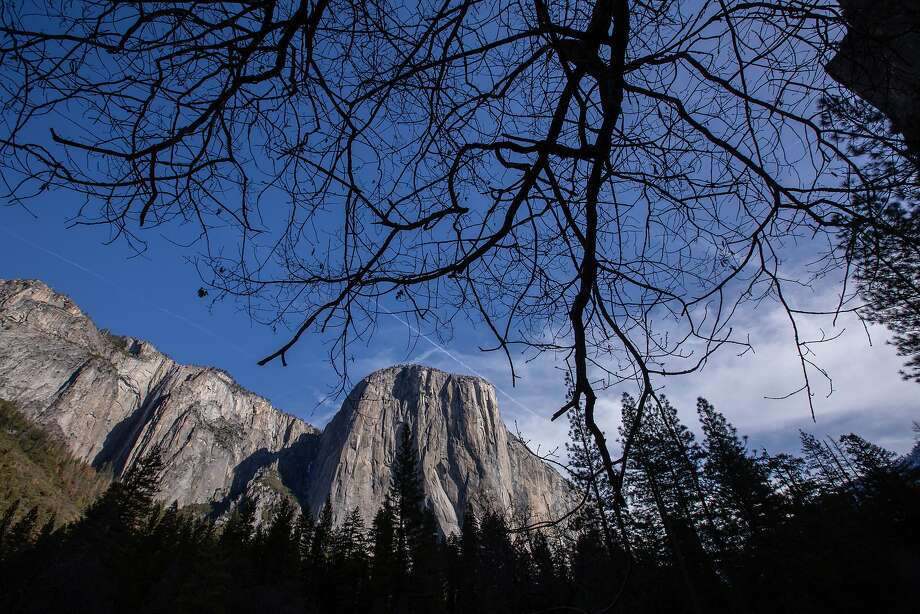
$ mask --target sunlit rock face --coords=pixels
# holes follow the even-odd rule
[[[98,467],[111,466],[117,475],[154,446],[160,446],[166,466],[162,499],[185,505],[207,503],[220,507],[242,493],[259,468],[269,465],[284,469],[306,464],[309,448],[319,432],[314,427],[271,406],[267,401],[241,388],[226,374],[213,368],[179,365],[143,340],[113,336],[99,330],[73,302],[37,281],[0,281],[0,397],[17,403],[28,416],[62,438],[76,456]]]
[[[328,496],[338,520],[357,507],[369,524],[390,486],[391,466],[403,428],[408,428],[418,453],[426,497],[444,534],[456,531],[466,508],[500,510],[524,519],[550,519],[567,511],[573,500],[563,479],[510,433],[501,420],[494,386],[479,378],[453,375],[422,366],[397,366],[375,372],[360,382],[323,433],[304,421],[276,409],[264,399],[240,387],[225,373],[214,368],[180,365],[143,340],[111,335],[98,329],[72,301],[37,281],[0,281],[0,397],[14,402],[33,420],[61,438],[78,457],[98,467],[111,467],[118,476],[137,458],[158,446],[166,463],[162,500],[222,512],[237,504],[243,495],[260,499],[259,518],[269,517],[271,506],[286,497],[307,505],[317,514]]]
[[[546,520],[563,514],[571,503],[569,489],[558,474],[509,433],[500,416],[494,387],[481,378],[454,375],[419,365],[389,367],[369,375],[356,386],[324,433],[316,462],[310,504],[315,510],[328,497],[339,516],[357,507],[365,518],[371,518],[383,501],[390,485],[390,468],[404,428],[409,430],[413,446],[418,450],[426,498],[445,535],[458,530],[463,513],[469,506],[478,510],[490,508],[525,518]]]

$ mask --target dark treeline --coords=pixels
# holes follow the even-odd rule
[[[642,418],[626,470],[621,506],[611,505],[616,492],[606,480],[577,410],[572,412],[569,450],[575,486],[586,495],[581,510],[563,523],[527,531],[501,511],[466,511],[459,535],[439,537],[434,516],[425,506],[415,453],[405,432],[395,460],[390,494],[369,524],[355,510],[336,526],[328,504],[315,519],[288,501],[278,506],[270,522],[256,527],[254,505],[245,502],[220,522],[156,502],[162,461],[155,454],[142,459],[92,503],[78,521],[56,528],[49,522],[39,523],[41,510],[20,511],[14,503],[0,518],[0,611],[9,612],[565,612],[909,612],[916,608],[916,580],[920,575],[920,491],[916,466],[855,435],[823,440],[801,433],[802,455],[754,453],[719,412],[701,398],[697,407],[703,435],[700,441],[678,418],[676,410],[664,399]],[[623,430],[631,429],[636,418],[634,400],[623,397]]]

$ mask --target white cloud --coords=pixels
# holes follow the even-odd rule
[[[920,386],[902,380],[897,372],[903,362],[887,342],[888,335],[884,328],[871,327],[872,345],[863,327],[854,316],[842,316],[834,327],[830,317],[812,317],[799,320],[802,338],[841,335],[833,341],[813,346],[813,360],[833,378],[833,393],[828,398],[829,384],[815,368],[809,371],[813,387],[816,423],[812,419],[804,391],[782,401],[765,398],[783,396],[802,385],[801,369],[786,314],[778,306],[765,303],[758,310],[739,316],[738,326],[750,329],[753,350],[740,357],[731,349],[719,351],[700,372],[691,375],[657,379],[655,384],[679,409],[684,421],[694,429],[696,397],[705,397],[733,422],[741,434],[751,435],[751,445],[776,451],[797,449],[798,428],[819,434],[839,435],[852,430],[895,451],[906,452],[912,444],[911,420],[920,420]],[[352,378],[360,378],[372,371],[399,362],[419,362],[445,371],[482,376],[496,386],[503,416],[511,431],[520,431],[534,449],[544,453],[556,449],[563,452],[568,430],[565,417],[551,423],[550,417],[565,401],[564,364],[547,353],[529,362],[518,357],[514,365],[520,379],[512,386],[509,366],[502,352],[462,352],[431,339],[417,339],[417,343],[392,346],[362,355],[349,367]],[[616,437],[622,391],[636,393],[635,389],[620,387],[600,392],[597,413],[599,423],[612,441]],[[400,334],[387,334],[388,339],[400,338]]]
[[[682,408],[685,416],[693,411],[696,397],[703,396],[723,411],[742,433],[750,434],[754,444],[771,444],[789,448],[794,447],[798,429],[835,435],[854,430],[900,452],[906,451],[912,444],[911,420],[920,418],[920,386],[901,379],[898,373],[903,361],[888,342],[888,332],[882,327],[871,327],[872,345],[863,328],[854,316],[840,318],[837,329],[825,328],[829,336],[841,332],[839,339],[813,347],[813,360],[829,374],[833,385],[832,395],[830,384],[815,368],[808,368],[814,394],[814,422],[804,391],[786,399],[774,400],[764,397],[780,397],[800,387],[803,382],[801,366],[788,326],[783,326],[784,313],[776,308],[765,315],[753,351],[740,358],[730,353],[721,353],[702,371],[691,376],[666,382],[665,392]],[[823,317],[799,321],[804,333],[815,337],[822,325],[830,324]]]
[[[804,381],[787,316],[779,307],[762,306],[760,311],[751,315],[751,340],[755,349],[740,357],[733,350],[719,351],[699,373],[660,379],[654,383],[678,407],[685,422],[696,428],[695,409],[697,397],[705,397],[733,422],[741,434],[751,435],[751,445],[776,451],[797,449],[799,429],[821,434],[839,435],[853,430],[895,451],[905,452],[913,445],[912,420],[920,420],[920,386],[899,377],[902,360],[887,341],[890,336],[883,327],[870,327],[871,341],[855,316],[840,316],[835,328],[830,317],[811,317],[798,320],[801,335],[807,339],[838,335],[833,341],[812,346],[814,354],[810,358],[830,375],[834,392],[828,396],[831,383],[816,369],[809,367],[815,413],[814,423],[804,391],[786,399],[774,400],[800,387]],[[524,434],[546,451],[565,443],[567,428],[565,418],[550,424],[549,417],[565,401],[561,365],[548,354],[517,368],[521,378],[511,390],[507,363],[497,353],[463,356],[463,362],[477,366],[477,372],[499,386],[502,411],[509,424],[517,423]],[[619,424],[620,398],[623,391],[636,393],[624,386],[602,392],[598,404],[598,422],[613,439]],[[458,370],[448,357],[431,354],[432,365],[447,370]]]

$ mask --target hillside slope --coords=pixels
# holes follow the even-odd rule
[[[106,472],[99,472],[73,456],[65,445],[32,423],[10,402],[0,399],[0,514],[18,501],[17,515],[24,513],[36,505],[47,515],[53,514],[57,524],[73,521],[79,517],[81,513],[105,488],[109,481]]]

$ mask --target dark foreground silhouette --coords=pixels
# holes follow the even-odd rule
[[[597,470],[598,461],[577,411],[572,413],[570,454],[575,486],[587,495],[580,510],[564,522],[539,529],[519,530],[527,519],[497,511],[466,512],[460,534],[439,538],[432,514],[425,508],[415,453],[405,436],[396,458],[390,495],[368,527],[355,511],[336,527],[328,504],[315,520],[292,502],[283,502],[269,522],[255,529],[254,506],[244,503],[220,523],[187,510],[155,503],[162,463],[157,454],[142,459],[91,503],[77,520],[59,527],[40,505],[26,511],[15,501],[0,517],[0,612],[632,612],[908,612],[917,608],[916,581],[920,576],[920,493],[914,455],[901,459],[855,435],[823,440],[802,433],[802,456],[753,454],[722,415],[701,398],[697,408],[704,438],[698,442],[665,400],[642,419],[625,474],[622,507],[610,505],[615,493]],[[624,430],[635,422],[635,403],[623,397]]]

